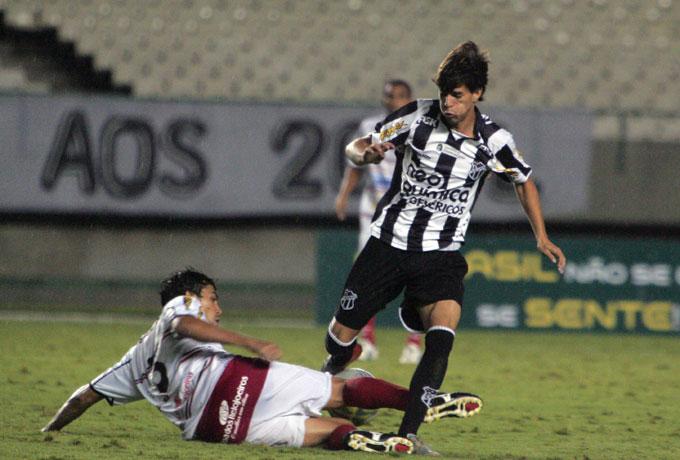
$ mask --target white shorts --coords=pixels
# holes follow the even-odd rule
[[[322,416],[321,411],[327,404],[331,396],[331,382],[332,378],[330,374],[291,364],[276,362],[272,362],[265,382],[252,416],[246,441],[255,444],[265,444],[275,446],[301,447],[303,443],[305,434],[305,423],[308,418]]]

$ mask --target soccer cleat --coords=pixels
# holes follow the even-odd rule
[[[422,354],[419,346],[415,344],[410,343],[405,345],[403,349],[399,359],[399,363],[404,364],[417,364],[420,359]]]
[[[382,453],[393,452],[405,453],[409,454],[414,452],[414,445],[412,441],[408,439],[394,434],[358,430],[350,432],[347,441],[347,445],[350,449],[355,450],[371,452],[378,452]]]
[[[362,347],[360,343],[356,343],[354,347],[351,359],[346,363],[342,365],[337,365],[332,363],[333,356],[329,355],[324,362],[321,368],[321,371],[330,373],[331,375],[335,375],[343,370],[351,363],[358,359],[362,352]]]
[[[366,341],[361,341],[360,344],[362,346],[363,350],[358,359],[362,361],[374,361],[378,359],[379,355],[379,351],[376,345],[370,342]]]
[[[436,456],[441,455],[437,452],[432,450],[421,438],[414,434],[408,434],[406,438],[413,443],[414,448],[412,453],[417,455]]]
[[[481,398],[475,395],[467,393],[440,393],[430,400],[430,407],[425,414],[424,422],[429,423],[445,417],[456,417],[463,418],[470,417],[478,413],[481,409],[483,405]]]

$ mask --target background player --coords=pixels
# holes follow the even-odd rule
[[[94,404],[103,399],[114,405],[146,399],[182,431],[182,439],[232,443],[246,442],[282,446],[312,446],[324,444],[333,449],[417,452],[428,448],[408,439],[394,435],[358,430],[346,419],[321,417],[321,410],[347,405],[371,409],[386,407],[404,410],[408,400],[408,390],[382,380],[367,377],[345,380],[299,366],[230,354],[224,350],[221,343],[242,346],[272,361],[283,355],[277,344],[243,335],[217,327],[221,313],[214,281],[191,268],[176,273],[162,282],[161,301],[164,307],[159,318],[120,361],[74,393],[42,431],[59,430],[81,415]],[[472,394],[437,394],[439,406],[425,416],[430,420],[473,415],[481,409],[481,401]]]
[[[347,162],[342,182],[335,200],[335,213],[339,220],[344,220],[349,197],[364,176],[364,172],[368,173],[368,180],[364,183],[359,206],[359,231],[357,252],[361,251],[370,237],[370,225],[378,202],[389,188],[395,168],[396,158],[391,151],[380,164],[357,165],[350,161]],[[389,114],[412,101],[411,87],[405,80],[393,79],[384,83],[381,102],[384,109],[382,113],[363,119],[358,129],[356,137],[364,136],[373,131],[377,123],[381,121]],[[379,354],[375,337],[375,316],[362,329],[360,341],[362,350],[359,360],[374,360],[378,358]],[[405,345],[399,358],[399,362],[405,364],[416,364],[421,357],[421,335],[416,333],[408,333]]]
[[[371,237],[353,265],[334,317],[329,326],[325,344],[330,354],[322,369],[336,374],[355,358],[356,337],[363,326],[401,292],[406,291],[399,314],[406,329],[426,332],[424,353],[411,379],[409,402],[398,432],[403,437],[414,437],[431,403],[431,395],[437,392],[444,379],[462,307],[464,278],[468,265],[460,252],[476,198],[488,173],[492,172],[513,183],[518,197],[532,226],[539,249],[563,272],[566,260],[561,250],[548,239],[537,189],[530,176],[531,170],[515,147],[512,135],[479,112],[475,104],[482,100],[488,79],[488,55],[471,42],[466,42],[453,49],[441,63],[433,80],[439,89],[439,98],[413,101],[384,118],[370,135],[355,139],[346,147],[346,156],[356,164],[381,163],[389,150],[395,150],[397,165],[390,188],[380,201],[371,228]]]

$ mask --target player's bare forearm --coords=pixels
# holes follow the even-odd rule
[[[358,138],[349,143],[346,147],[345,152],[346,157],[356,165],[362,165],[366,164],[364,157],[364,153],[366,149],[371,143],[370,137],[366,136],[364,137]]]
[[[515,184],[515,190],[518,198],[530,222],[537,241],[537,248],[553,262],[557,264],[557,267],[560,273],[564,273],[564,267],[566,263],[566,259],[561,249],[549,240],[545,226],[545,222],[542,212],[538,191],[534,182],[531,178],[521,184]]]
[[[204,342],[218,342],[227,345],[233,345],[242,347],[251,350],[266,359],[271,360],[279,359],[282,355],[280,348],[274,343],[243,335],[217,326],[206,322],[191,316],[182,316],[177,319],[177,323],[174,326],[176,332],[180,335]]]
[[[57,431],[64,427],[84,413],[91,406],[104,398],[89,387],[89,385],[84,385],[77,390],[64,404],[50,422],[46,426],[42,428],[41,432],[53,431]]]
[[[394,144],[387,142],[372,144],[370,135],[356,139],[348,144],[345,151],[346,157],[356,165],[377,164],[381,162],[385,157],[387,151],[395,148]]]

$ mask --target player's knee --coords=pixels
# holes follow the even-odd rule
[[[434,355],[444,357],[448,357],[452,349],[455,336],[455,332],[449,328],[441,326],[436,326],[429,329],[425,337],[425,352],[429,355]]]

